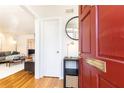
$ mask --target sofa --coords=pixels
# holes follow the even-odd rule
[[[14,51],[7,51],[3,52],[0,52],[0,63],[5,63],[11,61],[15,61],[15,59],[17,63],[17,60],[24,60],[25,59],[24,55],[20,54],[20,52]]]

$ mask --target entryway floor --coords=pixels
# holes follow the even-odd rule
[[[58,78],[52,78],[46,77],[39,79],[35,79],[33,74],[31,74],[23,70],[21,71],[20,71],[3,79],[0,79],[0,88],[62,88],[63,86],[63,80],[61,80]]]

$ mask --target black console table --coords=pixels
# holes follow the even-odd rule
[[[29,72],[34,74],[35,72],[35,63],[31,61],[26,61],[24,64],[24,69],[25,71],[29,71]]]
[[[64,67],[63,65],[64,69],[63,67],[64,71],[64,88],[69,88],[78,87],[78,65],[79,61],[78,57],[65,57],[64,60]],[[73,67],[69,66],[69,64],[73,64]],[[75,83],[76,83],[76,84],[75,85]]]

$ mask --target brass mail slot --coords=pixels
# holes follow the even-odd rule
[[[100,70],[104,72],[106,72],[106,62],[100,60],[94,59],[86,59],[86,63],[88,63],[88,64],[93,66],[94,67],[95,67]]]

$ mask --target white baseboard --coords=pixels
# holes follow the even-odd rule
[[[63,77],[59,77],[60,80],[65,79]]]

